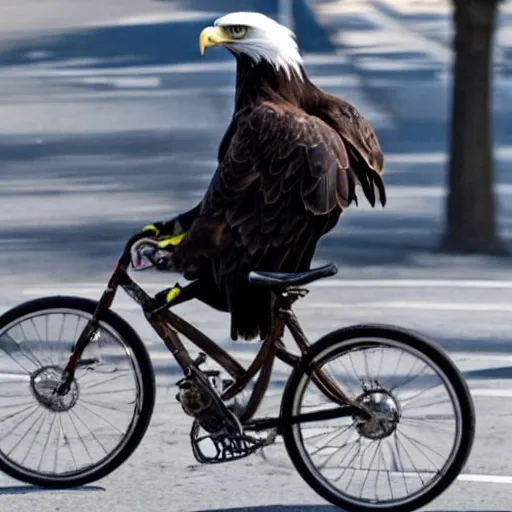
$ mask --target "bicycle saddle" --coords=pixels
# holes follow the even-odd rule
[[[268,272],[253,271],[249,273],[248,280],[253,286],[276,287],[283,288],[304,285],[325,277],[334,276],[338,271],[337,266],[333,264],[329,264],[308,271],[292,273]]]

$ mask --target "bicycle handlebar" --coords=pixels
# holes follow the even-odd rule
[[[145,233],[141,232],[135,234],[127,241],[124,249],[118,261],[118,268],[126,272],[131,264],[135,270],[142,270],[154,267],[164,271],[169,266],[170,254],[166,257],[167,251],[158,248],[156,240],[150,237]],[[139,259],[138,264],[144,260],[149,261],[151,266],[135,265],[132,258],[134,251]],[[138,241],[141,244],[137,245]]]
[[[147,234],[142,232],[138,232],[131,236],[126,243],[123,251],[118,261],[118,267],[123,270],[127,270],[131,262],[131,250],[133,245],[138,241],[144,238],[147,238]]]

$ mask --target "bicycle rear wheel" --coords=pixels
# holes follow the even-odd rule
[[[52,394],[71,351],[85,325],[94,313],[97,303],[87,299],[60,296],[33,300],[22,304],[6,312],[0,319],[0,470],[19,480],[43,487],[62,488],[79,486],[102,478],[120,466],[135,450],[144,436],[153,412],[155,397],[154,371],[145,346],[133,329],[119,316],[111,311],[105,312],[93,340],[86,348],[80,360],[69,392],[62,397]]]
[[[288,454],[299,473],[316,492],[335,505],[352,512],[379,511],[409,512],[427,504],[446,490],[464,467],[473,445],[475,422],[474,408],[465,380],[450,359],[435,345],[423,337],[394,327],[365,325],[351,327],[331,333],[312,345],[301,366],[293,371],[284,390],[280,414],[284,427],[283,438]],[[347,395],[381,414],[379,422],[373,423],[354,417],[337,418],[323,423],[290,424],[290,418],[299,414],[338,406],[318,389],[306,372],[307,368],[321,370]]]

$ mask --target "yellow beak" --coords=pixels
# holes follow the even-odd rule
[[[199,49],[202,56],[206,47],[210,47],[225,43],[231,41],[225,34],[222,27],[217,27],[211,26],[204,29],[201,33],[199,37]]]

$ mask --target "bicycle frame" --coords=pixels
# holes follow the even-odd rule
[[[235,380],[221,395],[221,400],[229,400],[242,391],[260,370],[259,375],[247,404],[239,419],[246,427],[258,409],[269,386],[274,361],[276,357],[291,367],[296,367],[301,364],[302,358],[287,351],[282,340],[285,328],[288,329],[301,352],[301,357],[311,345],[291,308],[292,303],[308,292],[303,289],[289,289],[278,295],[278,302],[275,326],[270,335],[262,343],[252,363],[246,369],[227,352],[207,336],[185,320],[169,310],[171,306],[194,299],[198,282],[192,282],[181,290],[180,295],[171,302],[162,306],[156,299],[145,292],[128,274],[128,268],[130,264],[130,249],[133,243],[148,235],[136,234],[128,242],[99,301],[93,316],[82,332],[64,369],[61,383],[57,389],[57,393],[62,394],[68,391],[78,361],[98,326],[104,312],[110,309],[119,286],[142,308],[147,320],[163,341],[187,376],[192,375],[194,370],[204,359],[204,353],[215,361]],[[340,406],[321,412],[304,414],[290,421],[295,423],[340,417],[356,414],[366,419],[369,415],[365,408],[351,400],[323,371],[305,369],[320,390],[331,400]],[[280,426],[278,417],[251,421],[252,430],[263,430]],[[180,339],[178,333],[183,335],[203,353],[194,361]]]

